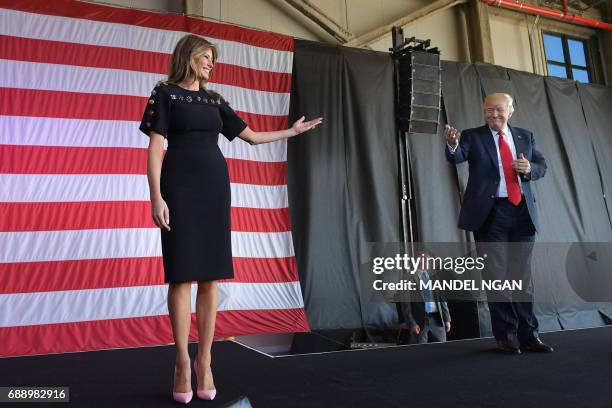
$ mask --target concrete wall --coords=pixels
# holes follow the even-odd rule
[[[502,13],[494,11],[490,13],[490,23],[493,52],[495,64],[514,69],[530,72],[535,72],[532,60],[532,50],[530,44],[529,31],[530,27],[526,21],[526,16],[514,13]],[[537,34],[537,30],[532,37],[532,40]],[[537,52],[537,47],[533,50]]]

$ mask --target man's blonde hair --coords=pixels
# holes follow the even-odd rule
[[[492,93],[488,95],[487,95],[484,102],[486,106],[487,102],[491,102],[494,100],[498,101],[502,99],[505,100],[510,111],[511,112],[515,111],[514,110],[513,102],[513,98],[510,94],[504,93]]]

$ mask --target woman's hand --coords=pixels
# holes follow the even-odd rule
[[[318,124],[322,123],[323,118],[321,117],[309,121],[305,121],[305,117],[303,116],[293,124],[291,128],[293,132],[297,135],[307,131],[315,128]]]
[[[170,226],[169,213],[169,209],[165,201],[162,198],[151,200],[152,210],[152,216],[155,224],[160,228],[170,231]]]

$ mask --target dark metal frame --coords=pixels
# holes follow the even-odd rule
[[[427,79],[417,77],[415,67],[420,66],[434,68],[419,62],[423,55],[436,54],[438,60],[436,69],[439,75],[441,68],[439,60],[440,51],[436,48],[430,48],[430,40],[420,40],[413,37],[405,39],[402,28],[394,27],[392,31],[392,40],[393,48],[390,49],[394,64],[395,99],[398,139],[398,150],[400,194],[401,225],[401,236],[403,244],[403,252],[413,255],[414,251],[413,244],[418,238],[416,222],[413,215],[416,211],[411,164],[411,152],[408,137],[409,133],[417,132],[425,126],[429,129],[426,133],[432,132],[437,136],[441,106],[441,83],[439,79],[430,83],[432,88],[437,84],[434,91],[415,90],[415,81],[428,81]],[[400,94],[407,89],[400,89],[402,84],[407,80],[401,75],[410,75],[410,120],[406,121],[402,109],[406,109],[406,95]],[[413,118],[417,109],[429,109],[431,113],[437,111],[437,117],[428,119],[420,117],[414,119],[414,123],[420,122],[420,126],[413,126]],[[436,95],[438,98],[437,107],[430,104],[418,105],[418,95]],[[400,68],[400,59],[405,66],[406,60],[410,58],[411,74]]]
[[[401,231],[401,238],[404,245],[414,242],[414,229],[412,215],[413,190],[411,181],[412,175],[410,169],[410,151],[406,133],[400,129],[398,123],[398,156],[400,171],[399,184],[400,182],[400,200],[401,220],[402,224]],[[399,116],[399,98],[400,92],[399,61],[396,57],[397,53],[403,49],[405,42],[403,31],[398,27],[392,28],[392,41],[393,47],[391,50],[393,56],[394,68],[396,118]],[[413,252],[404,247],[404,252]]]
[[[542,31],[542,38],[546,60],[547,72],[549,64],[565,68],[567,78],[574,79],[572,70],[575,69],[586,70],[590,83],[594,82],[593,70],[588,43],[588,40],[569,36],[564,34]],[[544,39],[544,35],[554,36],[560,38],[562,42],[564,63],[561,63],[557,61],[549,60],[546,50],[546,45]],[[581,66],[572,64],[569,49],[569,40],[580,41],[583,45],[583,50],[584,50],[586,66]]]

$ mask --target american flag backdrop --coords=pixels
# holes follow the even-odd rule
[[[0,0],[0,357],[171,343],[172,339],[167,310],[159,231],[151,221],[146,168],[148,138],[137,130],[148,96],[155,83],[166,76],[170,55],[178,39],[188,32],[202,35],[220,47],[220,57],[208,87],[221,93],[252,129],[264,131],[287,128],[291,81],[293,38],[187,17],[117,8],[69,0],[39,1]],[[232,197],[232,240],[235,280],[221,282],[216,337],[263,332],[308,331],[294,255],[288,211],[285,141],[253,147],[238,139],[231,143],[221,136],[218,142],[229,166]],[[194,323],[190,339],[198,338]],[[195,285],[191,297],[195,305]]]

